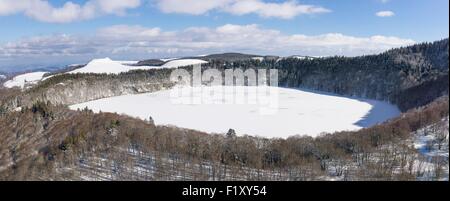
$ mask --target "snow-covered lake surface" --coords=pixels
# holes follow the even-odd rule
[[[235,129],[239,135],[246,134],[267,137],[279,137],[284,138],[298,134],[303,135],[316,136],[323,132],[331,132],[349,130],[356,130],[383,122],[400,114],[397,107],[386,102],[362,99],[357,99],[303,90],[282,88],[276,88],[278,92],[276,97],[277,103],[275,112],[270,114],[263,114],[259,112],[263,105],[244,101],[244,105],[239,103],[227,104],[199,104],[195,103],[185,104],[180,104],[179,99],[173,99],[173,90],[167,90],[151,93],[113,97],[93,101],[70,106],[71,109],[82,109],[86,107],[96,112],[113,112],[143,119],[147,119],[151,116],[157,125],[171,125],[214,133],[226,133],[230,128]],[[250,91],[252,87],[240,87],[241,90]],[[232,89],[232,87],[228,86],[223,88],[224,91]],[[247,91],[244,96],[249,96]],[[224,96],[218,99],[222,100]]]

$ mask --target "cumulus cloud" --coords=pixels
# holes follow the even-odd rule
[[[320,6],[300,4],[295,0],[291,0],[279,2],[268,2],[264,0],[152,0],[158,9],[165,13],[178,13],[196,15],[201,15],[213,11],[225,12],[235,15],[241,15],[254,14],[261,17],[270,18],[290,19],[299,15],[312,14],[317,14],[331,12],[330,10]],[[136,8],[142,5],[142,0],[88,0],[83,4],[79,4],[68,1],[58,8],[51,4],[49,0],[0,0],[0,16],[6,16],[16,14],[23,14],[31,18],[42,22],[55,23],[66,23],[75,21],[91,19],[98,16],[105,15],[125,15],[127,10]]]
[[[285,19],[290,19],[299,15],[308,14],[317,14],[330,12],[330,10],[319,6],[299,4],[297,1],[293,0],[278,3],[270,2],[265,2],[261,0],[209,0],[205,1],[191,0],[157,0],[157,7],[162,11],[166,13],[177,13],[197,15],[201,15],[213,10],[216,10],[229,13],[235,15],[255,14],[262,17],[271,17]]]
[[[132,40],[132,39],[139,40],[147,40],[151,38],[161,37],[162,33],[162,32],[160,28],[146,28],[141,26],[135,25],[130,25],[132,26],[126,25],[116,25],[114,26],[113,26],[102,28],[97,31],[97,36],[106,39],[110,39],[115,40],[119,39]]]
[[[381,17],[391,17],[395,15],[395,13],[391,11],[380,11],[376,13],[376,16]]]
[[[156,0],[156,4],[158,8],[162,11],[166,13],[179,13],[197,15],[203,14],[211,10],[222,8],[231,3],[235,1],[236,0],[206,0],[202,1],[194,0]]]
[[[89,0],[83,5],[77,4],[70,1],[66,2],[62,7],[55,7],[45,0],[0,0],[0,16],[4,16],[21,13],[29,17],[39,21],[53,23],[66,23],[81,20],[91,19],[97,16],[107,14],[120,15],[124,15],[127,9],[136,8],[141,5],[141,0]]]
[[[391,48],[413,44],[416,41],[395,37],[378,35],[367,37],[360,37],[350,36],[339,33],[330,33],[318,35],[310,35],[296,34],[290,35],[284,34],[277,30],[263,28],[255,24],[243,25],[227,24],[216,28],[198,27],[192,27],[178,31],[165,31],[159,28],[138,26],[118,25],[100,29],[94,34],[90,36],[64,35],[58,35],[34,37],[14,42],[10,42],[0,46],[0,65],[2,60],[27,60],[25,58],[39,58],[39,60],[45,60],[50,57],[63,59],[76,57],[90,59],[100,56],[140,59],[160,57],[182,56],[226,52],[239,52],[261,54],[284,55],[292,55],[296,54],[317,56],[338,55],[353,56],[378,53]],[[30,62],[37,62],[30,59]]]

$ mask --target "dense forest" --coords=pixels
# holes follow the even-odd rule
[[[432,43],[424,43],[402,48],[394,49],[377,55],[373,55],[356,57],[330,57],[310,59],[299,59],[295,58],[277,59],[266,59],[262,61],[256,60],[247,60],[227,62],[211,60],[212,66],[219,68],[274,68],[279,69],[279,85],[284,87],[303,88],[329,92],[344,95],[390,101],[399,106],[403,111],[424,105],[443,95],[448,94],[448,59],[449,41],[446,39]],[[429,87],[432,91],[427,93],[427,97],[423,97],[421,101],[415,99],[423,92],[419,86],[426,82],[430,85],[441,87],[436,91],[433,87]]]
[[[133,71],[117,75],[95,74],[63,74],[52,77],[26,90],[0,88],[0,180],[331,180],[440,180],[448,178],[448,119],[449,115],[448,80],[448,39],[395,49],[376,55],[353,57],[334,57],[307,59],[267,57],[263,60],[256,60],[244,55],[228,54],[223,58],[215,54],[203,68],[270,68],[279,69],[279,79],[281,87],[297,87],[330,92],[337,94],[391,101],[402,109],[402,115],[379,125],[353,132],[325,133],[319,137],[295,136],[285,139],[268,139],[250,136],[237,136],[233,129],[223,134],[211,134],[173,127],[155,125],[151,118],[141,120],[121,115],[108,113],[94,113],[87,109],[80,111],[68,110],[67,105],[101,98],[127,94],[150,92],[172,87],[174,83],[169,81],[170,70],[160,69]],[[414,148],[414,142],[425,136],[433,140],[427,141],[427,151],[442,151],[447,153],[447,157],[429,156]]]

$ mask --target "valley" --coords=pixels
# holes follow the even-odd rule
[[[431,43],[423,43],[390,50],[379,54],[354,57],[286,57],[249,55],[234,53],[217,54],[166,60],[116,61],[106,58],[52,72],[26,72],[1,81],[0,96],[0,179],[5,180],[354,180],[448,180],[448,99],[448,38]],[[277,112],[270,115],[259,115],[260,104],[173,104],[170,91],[178,84],[169,78],[174,68],[193,72],[193,65],[201,65],[201,72],[211,69],[221,72],[225,69],[278,69],[277,104],[273,107]],[[234,88],[251,92],[247,82]],[[222,102],[226,94],[211,100]],[[244,93],[243,99],[253,99],[250,95]]]

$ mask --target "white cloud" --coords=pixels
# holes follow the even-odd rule
[[[260,28],[257,24],[241,25],[227,24],[216,28],[196,27],[191,27],[184,30],[168,32],[157,28],[150,28],[139,26],[120,25],[102,28],[93,35],[89,36],[63,35],[58,35],[35,37],[0,45],[0,67],[3,60],[38,62],[53,58],[67,61],[74,57],[90,59],[101,56],[140,59],[159,57],[182,56],[224,52],[239,52],[259,54],[284,55],[292,55],[296,54],[317,56],[332,55],[341,55],[352,56],[378,53],[396,47],[409,45],[416,42],[412,40],[389,36],[378,35],[367,37],[360,37],[350,36],[339,33],[330,33],[318,35],[308,35],[298,34],[290,35],[284,34],[277,30]]]
[[[105,15],[125,15],[127,10],[139,7],[142,3],[142,0],[88,0],[83,4],[79,4],[68,1],[58,8],[52,5],[49,0],[0,0],[0,16],[6,16],[16,14],[23,14],[31,18],[42,22],[55,23],[66,23],[76,21],[91,19],[98,16]],[[213,11],[225,12],[235,15],[242,15],[253,14],[267,18],[273,18],[290,19],[300,15],[326,13],[331,11],[320,6],[299,4],[296,0],[291,0],[279,2],[268,2],[265,0],[151,0],[156,2],[156,7],[165,13],[178,13],[196,15],[201,15]]]
[[[98,8],[105,13],[108,14],[124,15],[127,9],[131,9],[139,7],[141,4],[141,0],[91,0],[92,3],[97,5]]]
[[[177,13],[197,15],[201,15],[213,10],[216,10],[229,13],[235,15],[255,14],[262,17],[270,17],[286,19],[290,19],[299,15],[306,14],[317,14],[330,12],[330,10],[319,6],[299,4],[297,1],[293,0],[287,1],[280,3],[268,3],[261,0],[209,0],[205,1],[191,0],[157,0],[157,7],[162,11],[166,13]]]
[[[330,12],[331,11],[322,7],[310,5],[301,5],[294,1],[289,1],[282,3],[265,3],[258,0],[246,0],[244,1],[239,1],[231,5],[227,8],[225,10],[231,13],[239,15],[249,14],[254,13],[260,16],[265,17],[274,17],[286,19],[290,19],[298,15],[305,14],[313,14]]]
[[[391,11],[380,11],[376,13],[376,16],[381,17],[391,17],[395,15],[395,13]]]
[[[162,35],[161,29],[159,28],[143,28],[145,27],[134,25],[136,26],[122,25],[116,25],[114,26],[113,26],[102,28],[97,31],[97,36],[102,37],[100,38],[119,39],[124,39],[122,38],[130,39],[134,39],[147,40],[150,38],[157,37]]]
[[[55,7],[46,0],[0,0],[0,16],[4,16],[21,13],[29,17],[39,21],[53,23],[65,23],[93,18],[99,15],[111,14],[118,15],[124,15],[127,9],[131,9],[140,6],[142,0],[89,0],[83,6],[69,1],[65,3],[62,7]]]
[[[180,13],[187,14],[198,15],[206,13],[211,10],[222,8],[231,3],[235,1],[236,0],[201,0],[203,1],[195,0],[156,0],[157,7],[162,11],[166,13]]]

